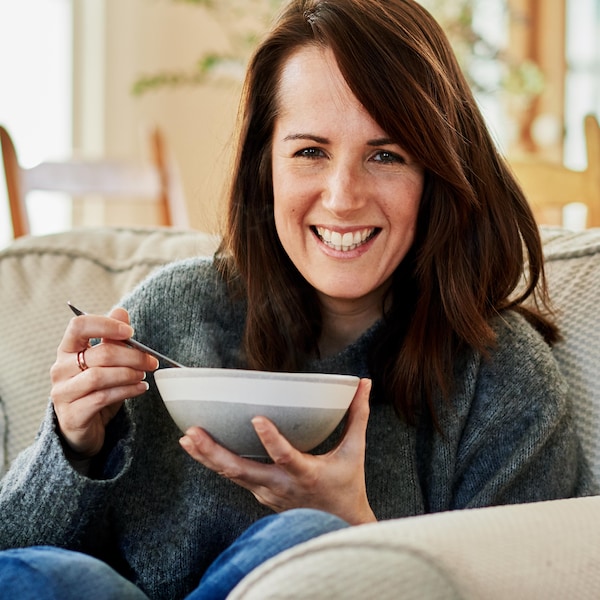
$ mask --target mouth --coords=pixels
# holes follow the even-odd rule
[[[331,230],[320,226],[314,226],[310,228],[313,232],[324,244],[337,251],[348,252],[353,250],[365,244],[375,237],[382,229],[374,227],[360,229],[355,231],[342,233],[338,231]]]

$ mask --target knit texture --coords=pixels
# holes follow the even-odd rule
[[[153,598],[180,598],[193,589],[207,565],[251,523],[268,512],[251,494],[194,462],[178,445],[179,431],[171,420],[150,378],[151,389],[144,396],[128,402],[108,427],[105,449],[92,463],[90,477],[81,476],[67,463],[55,430],[55,419],[50,406],[36,443],[20,455],[2,481],[0,492],[0,547],[51,544],[81,550],[104,559]],[[383,399],[375,399],[367,435],[366,473],[368,497],[379,520],[437,511],[567,497],[591,492],[569,408],[566,385],[546,344],[519,316],[506,312],[494,323],[499,343],[489,361],[469,352],[456,358],[457,387],[451,402],[439,408],[443,435],[428,425],[414,431],[398,420]],[[189,259],[164,268],[143,282],[124,302],[131,315],[137,339],[188,365],[236,368],[245,366],[239,350],[245,313],[243,304],[232,303],[210,260]],[[376,331],[371,330],[337,356],[307,364],[305,370],[368,375],[365,356]],[[331,446],[336,436],[319,451]]]

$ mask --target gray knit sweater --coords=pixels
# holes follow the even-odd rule
[[[128,401],[108,427],[105,448],[93,461],[88,475],[79,474],[65,458],[51,405],[35,444],[21,454],[2,481],[0,489],[0,548],[46,544],[83,551],[105,560],[153,598],[181,598],[195,587],[208,564],[250,524],[268,512],[250,493],[196,463],[178,445],[181,433],[171,420],[150,378],[151,388],[144,396]],[[495,322],[499,345],[488,361],[471,352],[457,358],[458,381],[452,402],[440,407],[441,434],[431,427],[410,428],[400,421],[386,402],[373,402],[368,430],[366,465],[367,490],[372,507],[379,520],[436,511],[557,498],[590,493],[591,486],[574,431],[568,406],[566,386],[546,345],[521,317],[508,312]],[[189,366],[244,367],[239,351],[245,313],[243,304],[231,301],[210,260],[192,259],[169,266],[145,281],[124,301],[136,330],[136,338]],[[306,365],[306,370],[369,376],[365,358],[377,325],[338,355]]]

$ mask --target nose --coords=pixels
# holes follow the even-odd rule
[[[344,164],[340,164],[331,170],[326,179],[323,192],[323,204],[330,212],[339,217],[344,217],[361,209],[365,205],[366,200],[364,176],[359,168]]]

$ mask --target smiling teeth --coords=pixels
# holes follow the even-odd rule
[[[374,227],[341,234],[340,232],[334,231],[321,227],[316,227],[316,231],[321,240],[330,247],[338,251],[346,252],[352,250],[368,241],[373,235],[375,231]]]

